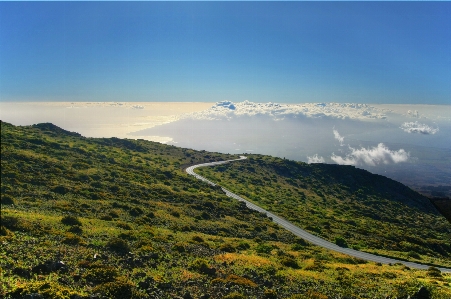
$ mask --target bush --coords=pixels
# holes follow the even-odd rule
[[[129,224],[124,222],[118,221],[116,224],[117,227],[127,230],[132,230],[132,228]]]
[[[176,251],[180,253],[185,252],[185,248],[183,244],[179,243],[177,243],[173,245],[172,250]]]
[[[65,234],[65,238],[62,241],[62,243],[70,245],[76,245],[82,243],[82,239],[78,236],[72,233],[69,232]]]
[[[237,292],[233,292],[228,295],[224,296],[223,299],[245,299],[247,298],[243,295]]]
[[[256,245],[258,246],[254,249],[259,253],[264,253],[268,254],[272,251],[273,247],[267,244],[261,243],[263,244]]]
[[[296,269],[299,268],[299,267],[295,259],[291,257],[285,256],[286,257],[282,257],[281,261],[282,265]]]
[[[1,225],[0,226],[0,236],[11,236],[12,234],[12,232],[8,230],[8,229]]]
[[[133,207],[129,212],[131,216],[138,216],[142,214],[143,214],[143,210],[141,208],[137,207]]]
[[[100,294],[104,297],[114,299],[129,299],[133,297],[134,287],[132,283],[124,278],[122,278],[112,282],[108,282],[97,286],[93,289],[93,293]]]
[[[441,271],[438,268],[434,267],[429,267],[427,271],[427,275],[431,277],[442,277]]]
[[[99,218],[102,220],[108,221],[112,221],[112,219],[113,219],[111,215],[103,215]]]
[[[208,261],[204,259],[198,258],[191,263],[190,269],[202,274],[205,274],[212,275],[216,273],[216,269],[210,267]]]
[[[118,238],[125,240],[136,240],[137,238],[133,232],[127,231],[128,232],[120,233],[118,236]]]
[[[53,281],[49,281],[45,281],[31,282],[23,285],[14,292],[12,298],[34,298],[30,294],[39,294],[41,297],[35,296],[35,298],[58,299],[64,299],[77,298],[81,297],[78,294],[64,286]]]
[[[218,248],[222,251],[231,253],[236,251],[237,250],[233,247],[234,246],[228,243],[225,243],[223,244]]]
[[[21,220],[17,217],[13,216],[8,216],[4,215],[6,216],[2,216],[1,222],[2,220],[2,225],[3,225],[7,228],[12,229],[14,230],[19,228],[20,224],[19,225],[20,221]]]
[[[178,218],[180,217],[180,213],[177,211],[171,211],[170,214],[175,217]]]
[[[228,276],[227,275],[226,281],[234,284],[246,286],[255,287],[258,285],[249,279],[232,274]]]
[[[15,203],[14,199],[8,195],[2,195],[0,201],[1,204],[4,205],[14,205]]]
[[[413,258],[417,259],[421,259],[421,257],[418,253],[414,251],[411,251],[407,253],[407,256]]]
[[[87,281],[95,283],[100,283],[113,282],[117,278],[119,273],[118,272],[114,267],[94,264],[90,266],[91,270],[90,268],[84,275],[84,277]]]
[[[115,252],[120,254],[124,254],[128,253],[131,249],[128,243],[122,239],[118,238],[113,238],[109,240],[106,246],[111,250]]]
[[[202,237],[195,235],[197,236],[192,237],[192,239],[193,241],[201,243],[205,241],[204,240]]]
[[[70,215],[66,215],[68,216],[64,216],[61,220],[61,224],[62,223],[66,225],[70,225],[73,226],[75,225],[82,226],[82,224],[80,220],[75,216]]]
[[[250,248],[250,245],[246,242],[243,241],[239,243],[236,248],[239,250],[245,250]]]
[[[76,234],[82,234],[83,232],[82,227],[77,225],[73,225],[75,226],[71,226],[68,230],[68,232],[70,232]]]
[[[336,237],[335,240],[335,244],[341,247],[345,247],[344,248],[348,247],[346,240],[342,237]]]
[[[264,299],[277,299],[277,295],[276,291],[271,289],[267,289],[266,291],[265,289],[264,295]]]

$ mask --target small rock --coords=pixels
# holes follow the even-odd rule
[[[201,299],[209,299],[210,297],[210,295],[208,294],[203,294],[198,298]]]

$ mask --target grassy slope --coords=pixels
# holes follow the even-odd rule
[[[392,180],[349,166],[300,163],[266,156],[253,155],[247,160],[213,168],[200,168],[198,172],[271,211],[295,223],[309,231],[333,242],[337,239],[345,240],[348,246],[361,250],[418,262],[434,264],[451,267],[451,225],[436,210],[427,198]]]
[[[7,298],[22,298],[24,294],[38,293],[47,298],[83,298],[96,293],[109,298],[173,298],[177,296],[200,298],[203,293],[213,298],[333,298],[349,295],[365,298],[380,298],[390,295],[400,296],[413,293],[421,285],[427,285],[434,298],[449,298],[451,277],[432,271],[409,270],[400,265],[386,266],[367,263],[309,245],[276,226],[260,214],[243,208],[216,188],[211,187],[185,174],[181,168],[186,165],[215,160],[231,159],[231,155],[196,151],[144,141],[84,138],[75,133],[67,132],[49,124],[43,124],[32,127],[17,127],[1,122],[1,204],[0,257],[0,296]]]

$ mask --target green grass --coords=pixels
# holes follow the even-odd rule
[[[1,122],[1,208],[2,224],[0,232],[0,295],[4,298],[21,298],[26,294],[38,293],[47,298],[86,298],[97,293],[109,298],[172,298],[189,294],[195,299],[206,293],[212,298],[297,298],[332,298],[351,294],[357,298],[384,298],[388,295],[414,294],[420,286],[426,286],[432,293],[432,298],[449,298],[451,277],[433,271],[410,270],[400,265],[379,265],[367,263],[308,244],[280,228],[263,215],[240,207],[239,203],[225,196],[223,192],[187,175],[183,168],[191,164],[236,158],[232,155],[184,149],[152,142],[130,140],[85,138],[48,124],[20,127]]]

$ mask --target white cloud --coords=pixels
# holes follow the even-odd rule
[[[413,122],[405,122],[400,128],[406,132],[411,133],[426,134],[424,135],[434,134],[438,132],[440,128],[434,128],[429,126],[425,124],[420,123],[417,121]]]
[[[235,117],[246,116],[259,116],[263,115],[268,116],[275,120],[279,120],[291,117],[295,118],[298,117],[321,118],[327,117],[339,119],[385,119],[386,117],[381,109],[365,104],[341,103],[315,103],[293,104],[261,103],[255,103],[247,101],[236,103],[229,101],[223,101],[217,103],[209,109],[203,111],[187,114],[184,118],[204,120],[210,120],[231,119]]]
[[[308,157],[308,162],[309,164],[316,163],[324,163],[325,161],[323,157],[322,156],[318,156],[318,154],[313,155],[315,156],[308,156],[307,159]]]
[[[403,149],[400,149],[396,151],[392,151],[388,148],[382,143],[379,143],[377,147],[369,148],[368,149],[364,148],[357,149],[350,147],[351,152],[344,157],[332,154],[331,159],[338,164],[343,165],[364,165],[375,166],[381,164],[390,164],[397,163],[406,162],[410,159],[410,154]]]
[[[337,130],[333,129],[334,138],[340,142],[340,146],[343,146],[344,144],[343,145],[344,139],[345,138],[341,136]]]

